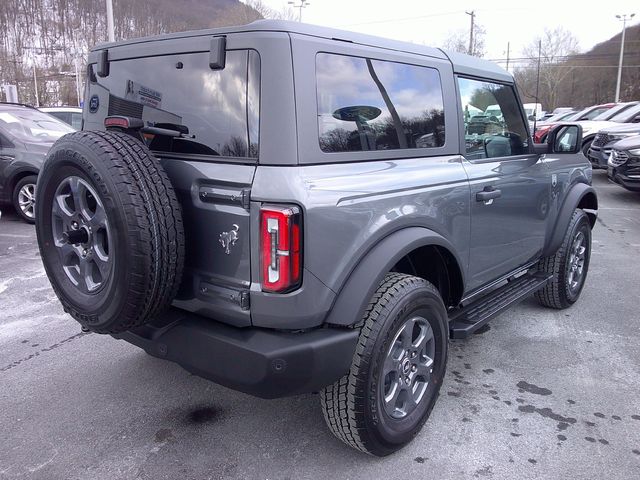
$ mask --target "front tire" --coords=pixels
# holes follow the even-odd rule
[[[448,321],[445,307],[437,289],[424,279],[397,273],[389,273],[373,296],[365,313],[358,343],[349,373],[321,392],[321,405],[326,422],[333,434],[348,445],[363,452],[377,456],[386,456],[408,444],[418,433],[434,408],[445,373],[448,347]]]
[[[561,245],[556,253],[541,260],[538,265],[538,270],[554,275],[553,278],[540,290],[535,293],[536,299],[544,306],[557,309],[563,309],[567,308],[577,301],[586,281],[590,259],[591,247],[591,226],[587,215],[582,209],[576,209],[573,214]]]
[[[35,190],[37,179],[37,175],[29,175],[19,180],[14,187],[12,194],[12,203],[17,214],[25,221],[33,224],[35,221]]]

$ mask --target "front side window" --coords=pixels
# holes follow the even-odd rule
[[[336,54],[319,53],[316,58],[318,121],[320,148],[325,152],[339,152],[442,147],[445,140],[443,95],[438,69]]]
[[[528,153],[528,134],[513,87],[495,83],[462,78],[458,78],[464,121],[466,156],[469,160],[519,155]]]
[[[91,85],[90,97],[100,93],[100,103],[108,101],[107,115],[119,115],[143,119],[145,125],[176,131],[179,135],[144,134],[150,149],[161,153],[177,153],[216,156],[257,158],[258,154],[258,126],[260,75],[260,56],[253,50],[227,51],[225,69],[213,70],[209,67],[209,53],[192,53],[122,60],[110,62],[110,73],[106,78],[95,77],[97,83]]]

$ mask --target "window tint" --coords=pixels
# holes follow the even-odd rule
[[[258,157],[258,125],[260,60],[256,51],[227,51],[225,69],[212,71],[209,67],[209,52],[173,55],[116,61],[110,63],[110,75],[104,78],[96,77],[97,85],[91,85],[90,95],[94,95],[102,88],[108,90],[108,115],[121,115],[144,119],[145,125],[181,131],[180,136],[145,135],[152,151],[236,157]]]
[[[528,153],[528,136],[525,124],[521,114],[519,102],[512,87],[504,85],[462,78],[458,78],[464,119],[466,154],[467,159],[477,159],[510,156]]]
[[[334,152],[441,147],[445,141],[443,97],[439,73],[436,69],[397,63],[341,55],[320,53],[316,59],[318,122],[320,147],[325,152]]]

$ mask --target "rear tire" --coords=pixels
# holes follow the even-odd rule
[[[37,181],[37,175],[29,175],[19,180],[14,187],[12,194],[12,202],[15,210],[19,217],[25,221],[32,224],[35,222],[35,189]]]
[[[554,275],[553,278],[540,290],[534,294],[538,302],[544,306],[557,309],[567,308],[577,301],[586,281],[590,259],[591,245],[591,226],[587,215],[582,209],[576,209],[573,214],[561,245],[555,254],[540,260],[538,270]]]
[[[434,408],[445,373],[448,345],[448,321],[445,307],[437,289],[424,279],[397,273],[389,273],[372,298],[364,316],[359,340],[349,373],[321,392],[321,404],[326,423],[333,434],[348,445],[363,452],[378,456],[386,456],[408,444],[418,433]]]
[[[184,260],[184,236],[180,206],[170,181],[160,164],[143,143],[124,133],[81,131],[64,136],[51,148],[38,179],[36,209],[36,228],[41,256],[48,277],[65,310],[85,328],[97,333],[118,333],[148,323],[172,301],[180,284]]]

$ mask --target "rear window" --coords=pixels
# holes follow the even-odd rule
[[[319,53],[316,58],[318,121],[320,148],[325,152],[334,152],[442,147],[445,141],[443,96],[439,72],[433,68],[335,54]]]
[[[144,134],[150,149],[159,152],[217,156],[258,158],[260,61],[258,53],[252,50],[227,51],[225,68],[221,70],[209,69],[209,52],[195,53],[111,61],[109,75],[104,78],[93,76],[96,81],[91,84],[90,107],[93,97],[98,96],[99,112],[103,115],[120,115],[143,119],[146,126],[153,126],[183,132],[178,136],[154,135]],[[103,102],[108,104],[108,108],[102,108]]]

